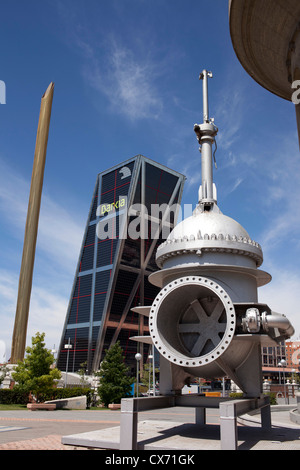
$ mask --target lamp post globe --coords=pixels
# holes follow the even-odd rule
[[[142,358],[142,355],[140,353],[136,353],[135,358],[137,362],[137,366],[136,379],[136,385],[137,383],[136,390],[136,397],[138,397],[139,389],[139,363]]]

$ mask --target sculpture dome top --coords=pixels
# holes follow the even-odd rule
[[[156,257],[156,261],[159,267],[162,267],[167,259],[179,256],[196,254],[201,257],[203,253],[225,253],[235,255],[244,255],[251,258],[255,261],[256,266],[260,266],[263,261],[262,249],[258,243],[251,239],[248,233],[238,222],[222,213],[215,204],[211,211],[202,211],[198,206],[192,216],[185,219],[176,225],[167,238],[157,249]]]
[[[222,239],[222,235],[224,238],[228,235],[231,237],[235,236],[238,240],[239,237],[250,239],[249,235],[245,229],[236,221],[220,212],[210,211],[206,211],[202,212],[196,212],[191,216],[176,225],[176,226],[169,235],[167,240],[178,240],[187,237],[189,240],[193,235],[196,239],[201,234],[203,238],[209,238],[214,237]]]

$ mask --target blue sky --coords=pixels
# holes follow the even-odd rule
[[[202,83],[197,79],[204,68],[212,71],[214,76],[209,82],[210,113],[219,129],[216,156],[218,168],[213,174],[218,191],[218,204],[223,213],[237,220],[263,248],[264,262],[262,268],[272,274],[273,282],[259,290],[259,300],[268,303],[273,310],[286,314],[296,329],[295,339],[300,337],[300,269],[299,265],[300,239],[300,161],[293,105],[266,91],[248,76],[235,56],[229,33],[227,0],[204,1],[176,0],[42,0],[11,0],[2,5],[2,23],[0,31],[0,79],[6,83],[6,104],[0,104],[0,342],[9,358],[14,320],[25,223],[41,97],[52,80],[55,84],[29,319],[27,344],[31,344],[31,337],[38,331],[46,333],[46,345],[51,348],[59,344],[84,229],[97,173],[138,154],[142,154],[187,176],[182,203],[196,204],[201,175],[200,156],[192,125],[202,122]]]

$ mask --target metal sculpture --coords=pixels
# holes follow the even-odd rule
[[[259,269],[263,261],[263,254],[260,245],[254,241],[239,223],[222,213],[217,204],[217,192],[213,180],[213,147],[218,130],[213,120],[209,118],[208,97],[208,78],[212,77],[212,73],[205,70],[200,75],[203,85],[203,124],[195,124],[194,129],[200,146],[202,170],[202,183],[200,187],[198,204],[192,216],[177,224],[166,240],[157,248],[156,261],[161,269],[149,276],[149,282],[162,288],[151,307],[136,307],[136,312],[149,316],[150,337],[134,337],[136,341],[152,342],[160,355],[160,394],[180,394],[184,385],[189,383],[195,377],[212,379],[229,376],[244,393],[244,397],[261,397],[262,391],[261,345],[274,345],[293,335],[294,330],[290,322],[284,315],[273,312],[269,306],[258,302],[257,288],[271,282],[271,275]]]

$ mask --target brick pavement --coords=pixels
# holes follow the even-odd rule
[[[110,415],[102,412],[72,413],[72,411],[60,413],[59,411],[52,412],[50,411],[27,411],[25,412],[2,412],[0,418],[0,424],[8,427],[21,426],[19,430],[8,430],[8,435],[6,432],[0,433],[0,442],[3,434],[10,437],[11,441],[0,443],[0,451],[1,450],[78,450],[76,449],[85,450],[82,447],[68,446],[62,444],[61,439],[63,435],[73,433],[74,429],[86,431],[88,429],[92,429],[117,425],[120,421],[116,414]],[[16,439],[15,433],[22,433],[18,439]],[[105,419],[98,419],[103,417]]]
[[[28,439],[16,442],[11,442],[0,445],[0,450],[76,450],[76,447],[68,446],[61,444],[61,435],[49,435],[44,437],[33,439]]]

